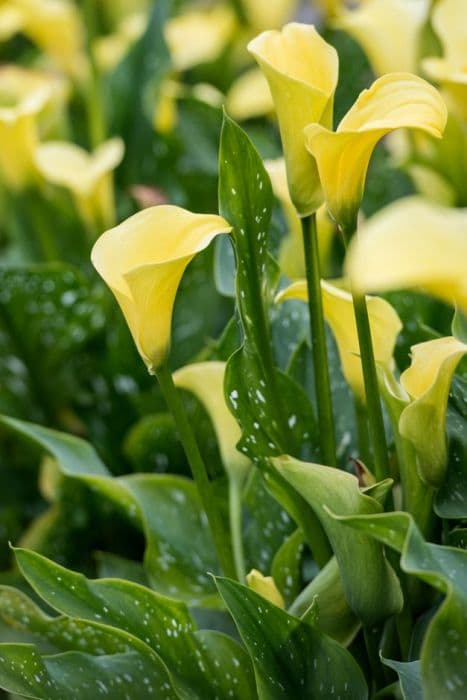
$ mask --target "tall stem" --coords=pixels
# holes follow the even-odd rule
[[[87,33],[87,50],[89,62],[89,72],[87,78],[87,82],[84,88],[84,97],[87,114],[88,122],[89,141],[92,148],[96,148],[101,143],[105,140],[105,124],[102,101],[102,94],[99,71],[95,58],[93,47],[93,42],[97,34],[95,7],[95,0],[84,0],[84,5],[83,7]]]
[[[388,452],[380,393],[372,340],[368,311],[364,294],[351,288],[358,337],[364,382],[371,445],[373,453],[373,468],[376,479],[381,480],[389,476],[389,465]],[[346,246],[356,231],[356,220],[355,225],[346,230],[341,228]]]
[[[332,466],[336,466],[336,445],[327,352],[321,288],[321,280],[316,221],[316,214],[301,218],[308,294],[308,301],[315,383],[320,434],[320,442],[321,458],[324,463]]]
[[[381,480],[389,476],[389,465],[387,444],[384,424],[382,407],[380,397],[378,379],[373,349],[369,319],[365,296],[352,289],[352,296],[360,350],[367,408],[370,438],[373,452],[374,472],[377,480]]]
[[[178,432],[185,452],[197,487],[201,502],[207,517],[219,562],[224,574],[231,577],[235,578],[235,568],[228,540],[225,536],[221,514],[218,509],[206,468],[198,447],[196,440],[181,400],[173,381],[172,375],[166,362],[157,369],[156,375],[168,406],[175,420]]]
[[[235,567],[238,580],[243,583],[245,580],[246,572],[243,547],[242,530],[242,506],[241,497],[242,489],[241,480],[229,478],[229,507],[230,529]]]

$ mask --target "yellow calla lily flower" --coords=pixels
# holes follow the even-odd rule
[[[457,0],[439,0],[434,7],[432,15],[432,25],[441,42],[443,49],[443,57],[432,57],[424,59],[422,63],[423,69],[429,78],[441,85],[448,100],[450,108],[463,119],[467,119],[467,8],[466,4]]]
[[[120,138],[114,138],[102,144],[91,154],[75,144],[64,142],[47,142],[38,146],[35,153],[35,160],[37,168],[44,178],[52,184],[64,187],[70,191],[75,200],[77,208],[85,224],[89,227],[91,231],[103,226],[112,226],[115,218],[115,210],[113,190],[112,172],[121,162],[124,152],[124,144]]]
[[[344,10],[338,16],[333,25],[349,33],[362,47],[367,56],[375,74],[380,76],[393,71],[416,72],[418,59],[418,41],[421,30],[426,20],[429,10],[429,0],[370,0],[354,10]]]
[[[440,139],[446,124],[447,116],[446,107],[436,89],[424,80],[408,73],[392,73],[377,79],[369,89],[362,92],[353,106],[341,121],[335,133],[318,124],[310,124],[305,129],[306,147],[315,158],[329,211],[339,225],[350,234],[355,230],[358,211],[361,203],[368,166],[373,150],[380,138],[394,130],[403,127],[421,130]]]
[[[241,0],[242,4],[244,8],[248,23],[255,31],[261,31],[279,28],[292,19],[296,12],[298,4],[298,0],[276,0],[272,3],[268,0]]]
[[[338,58],[335,49],[323,40],[313,26],[295,23],[290,23],[280,31],[268,31],[261,34],[248,44],[248,49],[260,66],[269,84],[277,114],[285,157],[291,198],[300,216],[306,216],[316,211],[323,201],[323,197],[315,161],[304,147],[303,128],[311,122],[321,123],[326,127],[332,127],[333,99],[338,77]]]
[[[6,41],[20,31],[23,25],[23,17],[21,11],[9,2],[3,3],[0,7],[0,41]]]
[[[233,36],[237,26],[235,14],[231,8],[226,5],[218,5],[211,8],[191,10],[169,20],[164,27],[164,33],[175,70],[184,71],[200,64],[213,61],[219,56]]]
[[[59,65],[62,70],[76,76],[81,75],[85,64],[83,28],[80,15],[74,3],[67,0],[11,0],[12,6],[20,12],[22,17],[21,31],[27,36]]]
[[[241,437],[241,431],[235,419],[227,406],[224,396],[224,381],[226,362],[210,361],[191,364],[181,368],[173,373],[173,378],[175,385],[193,393],[204,406],[212,422],[217,438],[223,464],[229,477],[242,483],[252,463],[235,447]]]
[[[274,579],[270,576],[265,576],[259,571],[253,568],[246,577],[246,581],[249,588],[267,600],[280,608],[285,609],[285,602],[282,595],[275,584]]]
[[[230,233],[231,226],[219,215],[195,214],[176,206],[162,205],[146,209],[132,216],[117,226],[105,232],[96,242],[91,253],[91,259],[96,269],[115,295],[127,322],[138,350],[147,366],[150,373],[154,373],[164,360],[169,350],[172,314],[176,293],[186,267],[196,254],[206,248],[217,235]]]
[[[454,209],[431,203],[419,197],[409,197],[394,202],[366,221],[360,228],[358,237],[351,242],[346,259],[345,269],[354,287],[362,291],[384,291],[394,289],[419,288],[449,303],[457,303],[462,310],[467,311],[467,282],[466,271],[467,249],[467,210]]]
[[[271,160],[266,160],[264,164],[270,177],[274,193],[281,204],[288,226],[288,234],[282,242],[278,257],[281,270],[291,279],[303,278],[306,273],[305,266],[301,222],[290,196],[288,188],[285,160],[281,158]],[[326,267],[334,234],[334,226],[327,213],[327,208],[323,205],[317,210],[317,229],[320,263],[322,268]]]
[[[109,72],[120,62],[129,50],[132,45],[140,38],[146,28],[147,20],[146,12],[135,12],[123,18],[114,33],[98,37],[93,44],[93,52],[99,68],[102,72]]]
[[[418,457],[420,475],[424,481],[435,487],[440,486],[444,478],[447,462],[447,453],[445,427],[448,397],[452,378],[458,364],[467,351],[467,345],[452,337],[445,337],[421,343],[412,347],[412,364],[401,376],[401,384],[412,400],[410,404],[403,410],[399,422],[399,428],[401,435],[413,443]]]
[[[352,294],[322,279],[321,284],[324,316],[334,335],[337,345],[344,375],[349,385],[360,400],[365,404],[365,392],[360,355],[360,351],[352,298]],[[388,302],[378,297],[366,297],[375,361],[384,370],[391,371],[393,367],[393,353],[397,337],[402,328],[402,324],[396,312]],[[277,295],[276,302],[281,302],[287,299],[298,299],[308,301],[307,286],[306,280],[301,280],[294,283]]]
[[[20,189],[33,179],[35,172],[33,153],[39,138],[39,120],[46,112],[63,94],[61,83],[54,77],[38,71],[32,71],[18,67],[7,66],[0,69],[0,176],[7,186],[13,189]]]
[[[270,115],[274,112],[274,104],[268,84],[262,72],[256,68],[248,70],[233,82],[226,96],[226,109],[228,113],[234,120],[239,121]]]

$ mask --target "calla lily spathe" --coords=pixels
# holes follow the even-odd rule
[[[467,351],[467,345],[453,337],[445,337],[418,344],[411,348],[412,360],[411,366],[401,375],[401,383],[411,400],[409,404],[402,412],[399,422],[399,433],[413,444],[417,453],[420,476],[426,483],[438,488],[444,479],[447,463],[447,453],[445,428],[448,397],[452,378],[458,364]]]
[[[63,97],[63,85],[54,75],[13,66],[7,66],[0,69],[0,177],[9,188],[17,190],[27,185],[33,178],[35,173],[34,158],[34,151],[40,136],[40,121],[46,113],[48,108],[61,101]]]
[[[274,580],[271,576],[264,576],[261,572],[256,569],[252,569],[246,577],[246,581],[249,588],[267,600],[280,608],[285,609],[285,601]]]
[[[467,313],[467,277],[466,272],[467,250],[467,210],[449,208],[431,203],[419,197],[409,197],[397,201],[385,208],[369,219],[360,227],[358,238],[353,240],[347,254],[345,269],[354,287],[362,291],[385,291],[394,289],[415,288],[431,294],[451,304],[457,303],[463,311]]]
[[[332,127],[333,101],[338,75],[338,58],[335,49],[323,40],[313,26],[295,23],[287,24],[281,31],[265,31],[249,43],[248,49],[260,66],[269,84],[277,114],[286,163],[290,195],[300,216],[307,216],[315,211],[324,201],[315,162],[304,147],[303,128],[311,122],[322,124],[327,128]]]
[[[257,68],[247,70],[234,81],[229,90],[226,97],[226,111],[234,120],[239,121],[271,115],[274,111],[274,104],[268,84],[262,72]]]
[[[243,5],[248,23],[255,32],[259,31],[277,29],[283,26],[284,24],[292,19],[296,12],[298,4],[298,0],[275,0],[271,4],[270,0],[241,0],[241,4]]]
[[[167,356],[170,344],[172,313],[178,287],[186,267],[196,254],[205,249],[217,235],[230,233],[231,227],[223,218],[215,215],[195,214],[176,206],[161,205],[138,212],[117,226],[105,232],[94,245],[91,256],[95,268],[113,292],[121,308],[138,349],[150,372],[154,373]]]
[[[432,24],[442,44],[443,50],[443,57],[434,57],[426,58],[422,63],[423,69],[429,78],[440,84],[443,88],[454,111],[460,115],[463,119],[467,119],[467,4],[458,0],[439,0],[434,8],[432,16]]]
[[[282,242],[279,252],[278,260],[282,272],[292,279],[304,277],[306,273],[304,257],[301,222],[290,196],[288,186],[285,162],[283,158],[264,161],[264,165],[270,177],[274,193],[282,207],[288,228],[288,233]],[[328,260],[335,228],[327,213],[326,206],[322,205],[317,212],[317,231],[320,261],[321,268],[325,268]]]
[[[93,153],[89,153],[77,145],[66,142],[47,142],[40,145],[35,151],[35,160],[37,168],[44,178],[52,184],[64,187],[70,191],[76,203],[77,208],[85,224],[92,230],[101,227],[108,227],[114,225],[115,211],[113,189],[112,172],[121,162],[124,152],[124,144],[120,138],[114,138],[100,145]]]
[[[201,64],[213,61],[219,56],[233,36],[237,25],[235,15],[232,9],[226,5],[218,5],[211,8],[199,9],[191,9],[169,20],[164,27],[164,34],[170,53],[174,69],[178,71],[184,71]]]
[[[216,435],[223,464],[229,478],[242,484],[252,463],[235,447],[241,438],[241,432],[237,422],[228,408],[224,396],[224,381],[226,362],[212,361],[192,364],[183,367],[174,372],[173,377],[175,385],[194,394],[204,406],[212,422]]]
[[[365,404],[365,390],[361,364],[359,343],[355,319],[352,297],[350,293],[341,288],[322,280],[321,284],[324,316],[334,335],[337,345],[344,375],[348,383],[361,402]],[[383,370],[391,372],[393,368],[393,354],[397,337],[402,328],[402,324],[396,312],[388,302],[378,297],[366,297],[367,306],[376,364]],[[306,280],[301,280],[294,283],[277,295],[276,301],[280,302],[289,299],[299,299],[307,302],[308,297]]]
[[[427,18],[430,4],[429,0],[369,0],[353,10],[344,10],[337,15],[334,25],[350,34],[362,47],[367,56],[375,74],[379,76],[395,71],[410,72],[416,72],[417,68],[419,46],[418,44],[421,30]]]
[[[362,92],[353,106],[344,117],[334,132],[319,124],[309,124],[305,129],[306,147],[315,158],[329,211],[338,224],[350,234],[355,230],[358,211],[361,203],[368,166],[373,151],[378,141],[393,130],[404,127],[421,130],[437,138],[441,137],[447,121],[447,109],[437,90],[423,79],[408,73],[391,73],[376,80],[370,88]]]

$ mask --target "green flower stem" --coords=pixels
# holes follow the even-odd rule
[[[336,443],[330,384],[324,319],[321,288],[321,280],[316,221],[316,214],[301,218],[308,294],[308,300],[315,383],[319,425],[321,458],[324,464],[336,467]]]
[[[368,416],[365,404],[357,397],[355,397],[354,404],[357,429],[358,449],[360,458],[367,467],[371,462],[371,458],[370,441],[368,427]]]
[[[242,528],[242,482],[238,479],[229,479],[229,507],[230,529],[235,567],[238,580],[242,583],[245,581],[246,573],[243,545]]]
[[[174,384],[171,372],[165,361],[155,372],[168,407],[172,414],[198,490],[199,496],[210,526],[215,548],[222,571],[227,576],[235,578],[235,568],[229,543],[225,537],[222,517],[216,502],[206,468],[180,397]]]
[[[96,5],[95,0],[84,0],[83,9],[86,27],[87,41],[87,50],[89,62],[89,71],[84,89],[84,97],[88,123],[89,140],[92,148],[96,147],[104,141],[106,136],[105,122],[104,118],[102,100],[102,92],[100,81],[99,69],[96,63],[93,48],[93,42],[97,34],[96,19],[95,9]]]
[[[369,319],[365,296],[352,289],[352,294],[360,351],[364,381],[368,415],[369,431],[373,454],[374,475],[378,481],[388,477],[390,473],[388,456],[388,452],[378,380],[371,335]]]

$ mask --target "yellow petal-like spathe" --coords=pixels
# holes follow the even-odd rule
[[[12,4],[22,15],[22,25],[21,30],[59,65],[66,72],[76,76],[82,74],[85,59],[83,49],[84,45],[83,36],[83,29],[79,13],[74,3],[67,0],[11,0]]]
[[[348,33],[361,45],[367,56],[375,74],[380,76],[393,71],[416,72],[417,68],[419,34],[426,20],[430,5],[429,0],[370,0],[354,10],[346,10],[339,14],[335,25]]]
[[[412,347],[412,364],[401,376],[401,383],[412,400],[402,413],[399,422],[399,428],[401,435],[412,442],[417,452],[420,475],[424,481],[435,487],[439,487],[442,483],[447,465],[447,452],[445,426],[448,397],[453,374],[459,362],[467,352],[467,345],[452,337],[445,337],[421,343]]]
[[[285,608],[285,602],[272,577],[268,576],[264,576],[261,572],[253,568],[246,577],[246,580],[248,587],[275,605],[283,609]]]
[[[241,432],[238,424],[228,408],[224,396],[224,381],[226,362],[211,361],[191,364],[177,370],[173,375],[174,382],[177,386],[193,393],[204,406],[213,424],[215,430],[223,464],[226,471],[230,478],[242,483],[251,465],[250,461],[241,453],[237,450],[236,446],[241,437]]]
[[[41,145],[36,149],[35,160],[38,170],[47,181],[53,184],[67,188],[72,194],[75,199],[78,209],[86,224],[92,227],[101,226],[112,226],[114,222],[114,210],[112,172],[120,163],[123,157],[124,149],[123,141],[119,138],[114,138],[102,144],[91,154],[77,145],[66,142],[47,142]]]
[[[247,119],[256,118],[272,114],[274,110],[274,104],[268,84],[262,72],[257,68],[253,68],[248,70],[241,75],[232,84],[226,97],[226,109],[229,115],[236,121],[243,121]]]
[[[458,0],[438,0],[433,10],[432,17],[432,24],[434,29],[442,43],[444,56],[449,61],[460,66],[465,64],[467,57],[467,7],[466,3]]]
[[[273,29],[278,29],[294,17],[298,4],[298,0],[274,0],[274,3],[269,0],[241,0],[249,24],[255,32]]]
[[[172,312],[178,287],[186,267],[196,254],[207,247],[215,236],[231,232],[231,227],[223,218],[215,215],[195,214],[176,206],[162,205],[146,209],[132,216],[117,226],[105,232],[94,245],[91,256],[95,268],[113,292],[123,312],[137,347],[150,372],[154,372],[164,360],[168,352],[170,343]]]
[[[236,28],[236,19],[233,10],[226,5],[218,5],[211,8],[190,10],[169,20],[164,27],[165,38],[169,48],[173,65],[176,70],[182,71],[187,70],[197,65],[213,61],[219,56],[233,36]]]
[[[127,53],[132,45],[140,38],[146,28],[147,20],[146,12],[135,12],[123,18],[113,33],[97,37],[93,44],[93,52],[99,68],[102,72],[108,72],[114,68],[123,58]]]
[[[393,289],[416,288],[423,290],[451,304],[457,303],[462,310],[467,311],[467,277],[466,272],[467,250],[467,210],[447,208],[427,201],[419,197],[408,197],[391,204],[366,221],[360,228],[358,238],[351,242],[347,256],[345,269],[354,286],[362,291],[384,291]]]
[[[33,178],[35,170],[33,156],[34,150],[39,138],[39,119],[59,95],[61,91],[61,84],[56,78],[45,73],[12,66],[7,66],[0,69],[0,176],[7,186],[13,189],[18,189],[24,186]]]
[[[270,177],[274,193],[281,204],[288,227],[288,233],[281,244],[278,260],[282,272],[291,279],[303,278],[306,274],[304,258],[302,230],[300,218],[292,202],[288,187],[285,160],[280,158],[265,161],[264,165]],[[327,213],[327,208],[323,205],[317,210],[317,231],[321,270],[325,271],[331,247],[335,228]]]
[[[295,207],[301,216],[312,214],[324,202],[315,162],[305,148],[303,134],[304,127],[311,122],[320,123],[327,127],[332,126],[333,99],[338,77],[338,58],[335,49],[323,40],[313,26],[293,23],[285,26],[282,31],[265,31],[248,44],[248,48],[260,66],[269,84],[278,118],[281,136],[286,162],[290,194]]]
[[[305,130],[306,146],[316,160],[328,208],[331,214],[342,227],[353,232],[363,193],[367,170],[372,153],[378,141],[385,135],[396,129],[403,127],[421,130],[437,138],[441,137],[447,121],[447,109],[437,90],[423,79],[408,73],[392,73],[377,79],[369,89],[362,92],[353,106],[343,118],[335,133],[318,124],[309,124]]]
[[[365,392],[358,337],[351,294],[343,289],[323,280],[321,284],[324,316],[334,335],[337,345],[344,375],[351,388],[361,401],[365,403]],[[393,353],[397,337],[402,328],[401,322],[396,312],[388,302],[378,297],[366,297],[375,361],[384,370],[391,371],[393,367]],[[275,301],[282,301],[293,298],[307,301],[308,297],[306,280],[301,280],[294,283],[278,294]]]

